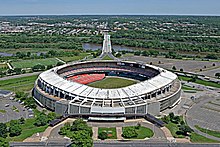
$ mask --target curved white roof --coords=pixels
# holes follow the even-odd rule
[[[66,66],[57,67],[50,70],[44,72],[39,75],[39,78],[45,82],[46,83],[55,88],[57,88],[63,91],[63,92],[67,92],[73,95],[77,95],[77,96],[89,98],[94,99],[92,98],[99,99],[107,99],[126,98],[130,97],[130,98],[143,95],[159,89],[160,88],[170,84],[171,83],[177,78],[177,75],[171,72],[161,68],[154,66],[146,64],[144,65],[147,66],[151,68],[153,68],[160,71],[160,74],[150,79],[136,84],[121,88],[111,89],[106,89],[94,88],[89,86],[66,80],[61,77],[56,73],[57,69],[60,69]]]

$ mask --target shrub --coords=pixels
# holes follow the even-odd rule
[[[107,139],[108,135],[106,132],[101,132],[100,134],[99,132],[98,138],[102,140],[103,140]]]
[[[125,128],[124,128],[122,136],[126,138],[134,138],[138,136],[138,134],[135,128],[131,127],[127,127]]]

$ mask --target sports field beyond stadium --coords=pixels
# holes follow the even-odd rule
[[[13,62],[10,64],[15,68],[31,68],[36,65],[39,64],[46,66],[51,65],[56,65],[59,61],[57,59],[53,58],[50,58],[46,59],[38,59],[28,60],[24,60]]]
[[[117,77],[107,77],[103,79],[103,80],[95,82],[89,84],[87,85],[93,87],[98,88],[109,89],[120,88],[135,84],[137,83],[137,81],[130,79],[123,78]]]

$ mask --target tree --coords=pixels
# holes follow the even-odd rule
[[[53,68],[53,65],[48,65],[47,68],[48,71],[49,69]]]
[[[25,122],[25,120],[22,116],[19,120],[20,124],[24,124]]]
[[[215,76],[219,78],[220,77],[220,73],[215,73]]]
[[[107,132],[102,131],[104,132],[99,133],[98,138],[102,140],[104,140],[108,138],[108,136]]]
[[[138,136],[138,134],[135,128],[131,127],[127,127],[123,129],[123,133],[122,136],[126,138],[134,138]]]
[[[22,130],[20,126],[20,124],[18,120],[12,120],[10,121],[9,134],[10,132],[9,136],[12,137],[20,135]]]
[[[164,116],[162,119],[162,121],[168,124],[170,120],[169,116]]]
[[[74,131],[70,137],[72,141],[72,142],[71,146],[74,147],[91,147],[93,146],[93,142],[92,138],[91,138],[89,133],[88,132],[84,130],[79,130],[81,131]]]
[[[33,65],[32,70],[33,72],[45,70],[45,66],[40,64],[38,64],[34,66]]]
[[[117,52],[119,53],[115,53],[117,54],[115,55],[117,58],[121,57],[121,53]]]
[[[4,123],[0,123],[0,137],[5,138],[7,137],[7,125]]]
[[[56,66],[60,66],[64,64],[63,62],[57,62]]]
[[[174,66],[173,65],[172,70],[176,70],[176,67]]]
[[[180,117],[178,116],[174,116],[171,120],[172,122],[178,124],[180,120]]]
[[[57,116],[58,115],[54,112],[50,112],[50,114],[49,112],[47,116],[49,121],[54,120]]]
[[[16,74],[21,74],[22,73],[22,69],[20,68],[15,68],[14,70]]]
[[[0,147],[9,147],[9,143],[3,138],[0,137]]]
[[[180,133],[181,133],[186,136],[187,136],[187,133],[190,133],[194,131],[188,126],[186,125],[182,125],[179,127]]]
[[[46,114],[42,113],[36,117],[34,125],[37,126],[44,126],[48,123],[48,119]]]
[[[170,119],[171,121],[174,117],[175,116],[173,112],[172,112],[170,113],[169,114]]]

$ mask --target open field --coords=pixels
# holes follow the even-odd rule
[[[11,65],[15,68],[30,68],[38,64],[45,65],[45,66],[52,65],[56,65],[59,61],[57,59],[53,58],[49,58],[47,59],[42,59],[26,60],[22,60],[14,62],[11,63]]]
[[[98,134],[102,132],[106,132],[108,134],[108,138],[106,139],[117,139],[116,128],[98,128]]]
[[[109,89],[118,88],[124,87],[134,84],[138,83],[136,81],[122,78],[114,77],[106,77],[106,78],[100,81],[99,81],[92,83],[88,84],[89,86],[99,88]]]
[[[64,61],[65,62],[69,62],[74,61],[81,60],[90,54],[84,53],[79,53],[81,54],[77,56],[65,57],[57,57],[60,59]]]
[[[33,88],[35,80],[37,79],[38,75],[33,75],[35,76],[30,76],[26,77],[18,78],[6,80],[2,80],[0,83],[0,89],[14,91],[14,92],[19,91],[29,91]]]

